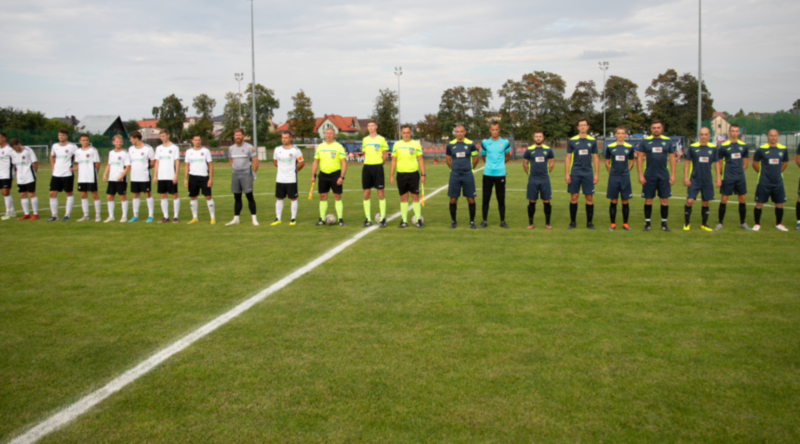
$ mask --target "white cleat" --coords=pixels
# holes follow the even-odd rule
[[[240,223],[239,221],[235,219],[225,225],[228,226],[239,225]]]
[[[104,223],[108,223],[116,221],[114,220],[116,219],[112,216],[109,216],[104,222]]]
[[[88,221],[90,220],[89,216],[86,215],[81,218],[77,220],[77,222],[81,222]]]
[[[761,226],[758,224],[757,224],[752,227],[752,231],[760,231]]]
[[[776,229],[783,232],[787,232],[788,230],[784,225],[780,224],[779,224],[775,226]]]
[[[252,221],[253,226],[258,226],[260,225],[258,221],[254,218]]]
[[[124,217],[118,222],[123,223],[127,223],[127,219],[128,218]]]
[[[10,218],[12,217],[8,214],[3,215],[0,219],[0,220],[4,221],[12,219]]]
[[[100,216],[98,214],[95,219],[95,222],[101,222],[102,220]]]

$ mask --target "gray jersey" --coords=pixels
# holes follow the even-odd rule
[[[249,170],[251,167],[251,159],[257,156],[257,152],[253,146],[246,142],[241,145],[231,145],[229,148],[229,156],[232,161],[232,170]]]

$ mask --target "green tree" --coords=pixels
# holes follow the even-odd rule
[[[800,111],[800,99],[798,99],[793,102],[791,110],[797,112],[795,111]]]
[[[489,122],[488,120],[491,116],[492,112],[489,108],[489,103],[492,97],[492,92],[490,88],[472,87],[466,90],[468,108],[469,112],[469,116],[467,120],[467,130],[471,137],[476,139],[481,138],[489,137]]]
[[[441,139],[442,135],[441,128],[439,124],[438,116],[434,114],[426,114],[423,119],[416,124],[417,129],[421,137],[432,140],[436,140]]]
[[[556,141],[567,137],[574,123],[568,121],[569,105],[568,101],[565,97],[566,83],[558,74],[541,71],[537,71],[530,75],[525,75],[534,77],[529,83],[535,86],[533,93],[533,99],[538,111],[537,120],[546,137],[553,141],[554,146]]]
[[[442,95],[437,116],[442,134],[448,137],[452,136],[454,128],[457,124],[467,125],[469,105],[466,88],[462,86],[446,89]]]
[[[45,130],[56,131],[60,129],[72,129],[70,125],[59,120],[46,118],[43,112],[36,111],[17,109],[10,107],[0,108],[0,128],[5,129],[38,130]]]
[[[375,99],[374,109],[370,118],[374,120],[378,126],[380,132],[385,135],[394,135],[398,140],[400,137],[398,133],[398,118],[399,110],[397,105],[398,97],[396,92],[388,88],[379,90],[379,94]]]
[[[125,128],[128,133],[129,133],[140,130],[141,129],[139,123],[138,125],[138,121],[134,119],[130,119],[124,123]]]
[[[595,103],[601,100],[601,95],[597,91],[594,81],[581,81],[577,83],[574,91],[569,100],[571,118],[570,120],[573,125],[570,134],[577,134],[576,121],[582,118],[587,119],[591,129],[596,132],[602,133],[602,113],[598,114],[595,108]]]
[[[647,117],[644,112],[641,101],[638,95],[638,85],[630,80],[622,77],[611,75],[606,82],[606,114],[608,131],[611,132],[617,127],[622,126],[626,127],[631,133],[641,133],[645,131]]]
[[[183,131],[183,125],[186,120],[187,107],[183,107],[182,101],[173,94],[164,98],[160,107],[153,107],[152,111],[153,117],[159,119],[156,126],[168,132],[171,137],[175,140],[179,139]]]
[[[220,140],[232,140],[234,130],[241,127],[242,123],[240,119],[240,107],[241,103],[240,96],[236,93],[228,92],[225,97],[226,103],[223,110],[225,118],[222,131],[220,135]]]
[[[271,120],[274,115],[274,111],[279,108],[279,100],[275,98],[273,90],[267,88],[260,84],[256,84],[256,98],[255,102],[256,106],[256,119],[258,131],[257,133],[259,141],[265,141],[271,129]],[[248,135],[253,135],[253,103],[252,82],[247,88],[247,94],[244,109],[244,129]]]
[[[696,136],[697,128],[697,95],[698,83],[697,78],[688,73],[679,76],[675,70],[669,69],[652,81],[651,85],[646,89],[647,105],[651,120],[660,120],[664,125],[666,133],[683,136],[693,140]],[[702,113],[701,120],[709,120],[714,112],[713,100],[704,83],[703,84]]]
[[[524,140],[531,140],[535,129],[535,119],[534,108],[532,102],[532,97],[525,82],[508,79],[498,91],[498,96],[504,99],[503,103],[499,110],[501,121],[500,119],[501,131],[505,134],[512,134],[516,138]]]
[[[188,131],[191,135],[198,134],[205,140],[211,139],[213,130],[213,124],[212,120],[213,116],[213,111],[216,106],[216,100],[205,94],[201,94],[193,99],[193,107],[199,118],[199,120],[189,127]]]
[[[312,108],[312,100],[301,89],[297,94],[292,97],[293,103],[293,109],[286,114],[289,121],[289,127],[294,132],[296,137],[303,138],[310,138],[319,136],[315,132],[316,120]]]

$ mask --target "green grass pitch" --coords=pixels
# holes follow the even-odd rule
[[[543,208],[538,204],[535,230],[526,230],[525,178],[519,162],[509,164],[508,230],[499,229],[496,202],[492,203],[488,230],[467,230],[467,201],[459,200],[459,229],[450,231],[446,191],[428,199],[423,210],[426,229],[379,229],[116,394],[42,442],[721,442],[742,441],[797,442],[800,438],[800,347],[799,233],[773,230],[773,208],[765,208],[761,233],[738,230],[736,204],[729,204],[726,229],[720,232],[700,232],[700,202],[695,204],[692,232],[681,232],[684,200],[671,199],[670,233],[642,233],[642,198],[631,200],[632,232],[609,231],[604,171],[596,189],[595,231],[586,230],[582,199],[576,229],[568,232],[568,201],[561,163],[553,172],[553,231],[544,230]],[[224,227],[234,213],[227,168],[218,168],[214,187],[218,224],[211,227],[201,199],[199,225],[186,226],[190,212],[184,188],[181,225],[18,222],[0,222],[0,441],[8,440],[133,366],[156,351],[356,234],[363,220],[359,166],[351,166],[344,193],[346,227],[312,227],[318,215],[317,198],[307,201],[308,171],[302,171],[299,225],[269,227],[274,216],[273,167],[261,169],[256,185],[261,227],[251,227],[246,206],[240,227]],[[447,167],[428,163],[428,194],[447,183]],[[791,163],[785,175],[789,208],[794,208],[799,169]],[[48,170],[38,179],[41,215],[47,217]],[[386,190],[390,215],[399,210],[399,200],[393,186]],[[673,195],[685,198],[681,167]],[[794,226],[794,209],[786,209],[785,225]],[[748,172],[751,204],[756,174]],[[711,203],[711,223],[716,224],[717,203]],[[73,220],[82,212],[76,198]]]

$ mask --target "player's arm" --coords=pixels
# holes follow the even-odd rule
[[[304,168],[305,164],[303,157],[298,157],[296,161],[296,172],[298,172]]]
[[[110,164],[108,164],[105,169],[102,178],[103,182],[107,182],[108,180],[108,176],[110,169]]]
[[[565,160],[565,180],[567,184],[570,184],[571,182],[569,171],[572,155],[570,152],[567,152]]]
[[[796,153],[796,163],[800,168],[800,155],[797,155]],[[744,167],[746,170],[747,162],[747,158],[744,158]],[[800,149],[798,149],[798,152],[800,152]]]
[[[529,175],[529,168],[530,158],[528,154],[528,150],[523,156],[523,164],[522,162],[523,171],[525,172],[526,176]]]
[[[253,173],[256,173],[258,170],[260,165],[259,161],[257,157],[252,157],[251,160],[252,163],[251,168]]]
[[[207,162],[209,175],[209,179],[207,185],[208,188],[211,188],[213,183],[213,173],[214,169],[213,166],[213,162],[208,161],[210,162]]]
[[[506,152],[505,153],[505,158],[504,163],[508,163],[511,157],[511,148],[509,143],[509,147],[508,147]]]
[[[187,188],[188,188],[188,177],[190,165],[187,158],[187,161],[185,162],[184,173],[184,187]]]
[[[596,153],[592,155],[593,159],[592,161],[593,163],[594,175],[593,182],[596,186],[599,180],[599,158],[597,154]]]
[[[478,164],[480,159],[478,158],[481,156],[478,156],[477,149],[474,153],[472,160],[472,165],[473,171]]]
[[[394,154],[392,157],[390,169],[390,184],[393,185],[395,184],[395,180],[394,180],[396,168],[397,158]]]
[[[636,151],[636,158],[637,170],[639,178],[639,181],[640,185],[645,185],[646,181],[643,175],[643,165],[644,153],[640,151]]]
[[[758,173],[760,173],[760,168],[759,161],[758,163],[754,157],[754,160],[752,166],[754,170]]]
[[[446,148],[445,157],[446,163],[449,169],[452,169],[451,165],[452,161],[451,155],[452,157],[452,152],[450,147],[449,144]]]
[[[345,178],[346,177],[347,163],[346,157],[343,157],[340,162],[341,162],[341,173],[340,177],[337,181],[337,185],[342,185]]]
[[[552,172],[555,166],[555,161],[554,157],[551,157],[548,162],[549,163],[549,167],[548,172]]]
[[[55,158],[55,154],[54,156],[53,152],[51,148],[51,154],[49,157],[50,164],[51,166],[51,170],[54,170]]]
[[[629,166],[629,170],[632,171],[634,167],[634,160],[632,159],[631,158],[628,162]]]
[[[125,167],[122,174],[116,179],[116,182],[121,182],[127,176],[130,171],[131,167],[130,164],[129,164],[125,166]],[[176,174],[176,179],[177,177],[177,172]]]
[[[32,164],[33,169],[36,174],[38,174],[38,168],[39,166],[38,161],[34,161]]]
[[[424,159],[422,154],[419,154],[421,155],[418,155],[418,162],[421,174],[421,183],[424,184],[426,180],[426,177]]]
[[[384,165],[388,158],[388,149],[382,151],[382,165],[383,163]],[[363,156],[363,153],[362,154]]]
[[[690,187],[691,183],[689,172],[689,168],[691,164],[691,159],[687,159],[687,162],[684,163],[684,177],[683,181],[685,186]]]
[[[173,184],[177,184],[178,177],[179,177],[180,162],[179,158],[174,161],[174,167]],[[128,165],[128,169],[130,168]]]
[[[156,173],[156,174],[153,174],[153,181],[151,182],[155,183],[157,182],[158,174],[157,175],[159,165],[160,161],[161,160],[157,159],[155,160],[154,169]]]
[[[610,159],[605,159],[605,165],[608,173],[609,170],[610,172],[611,161]]]
[[[714,163],[715,170],[716,174],[716,178],[715,187],[719,188],[721,185],[721,163],[718,159],[718,161]]]
[[[788,165],[788,160],[783,162],[782,163],[782,169],[781,167],[782,173],[783,173],[787,167]]]
[[[676,156],[674,152],[669,154],[669,162],[671,170],[670,169],[671,174],[670,179],[669,181],[670,185],[674,185],[675,181],[676,161]]]

